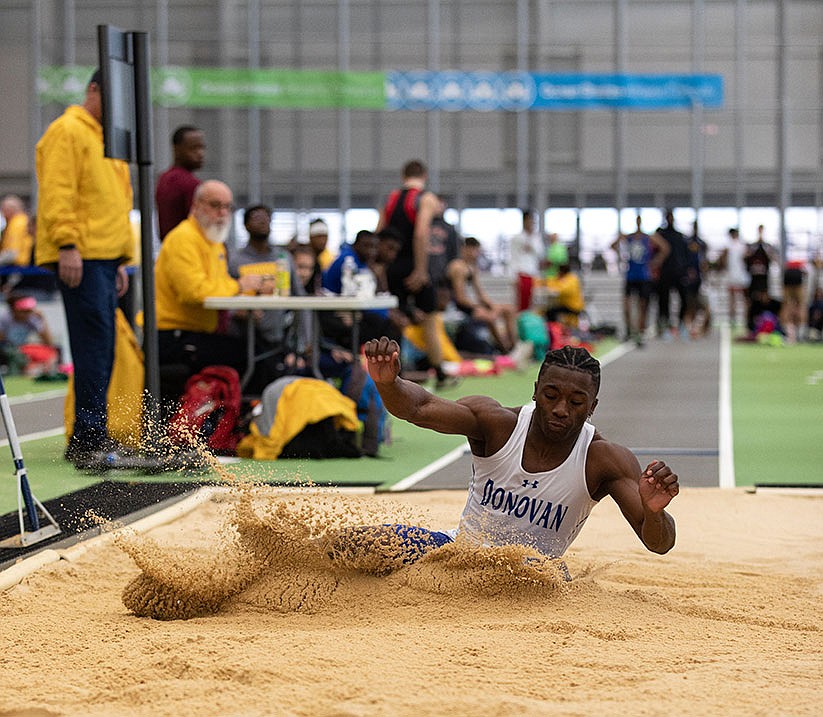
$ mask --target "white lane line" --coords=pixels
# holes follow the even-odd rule
[[[635,349],[636,347],[635,343],[626,341],[616,346],[604,355],[602,358],[598,359],[600,364],[601,368],[615,361]]]
[[[719,456],[718,464],[719,468],[719,487],[730,489],[736,487],[733,438],[731,380],[731,339],[729,326],[723,323],[720,328],[720,363],[718,397],[719,409],[719,434],[718,438]]]
[[[48,438],[65,434],[65,429],[62,425],[61,427],[37,432],[31,433],[17,437],[21,444],[22,443],[43,438]],[[0,447],[9,445],[9,442],[7,438],[0,440]]]
[[[406,490],[423,480],[437,471],[449,465],[457,460],[464,455],[469,452],[468,445],[463,445],[454,449],[445,455],[412,474],[402,479],[397,483],[391,486],[388,490],[394,492]]]
[[[466,444],[455,449],[421,469],[392,485],[388,490],[394,492],[407,490],[439,470],[451,464],[470,451]],[[599,360],[601,367],[613,362],[636,348],[635,344],[631,342],[625,342],[612,349]]]
[[[52,400],[58,398],[64,398],[67,393],[67,389],[56,389],[37,393],[27,393],[14,396],[8,396],[9,403],[10,405],[35,403],[41,401]]]

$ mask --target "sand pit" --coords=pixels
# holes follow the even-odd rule
[[[686,488],[671,507],[678,524],[678,546],[663,558],[646,552],[609,500],[596,509],[566,559],[575,580],[563,584],[550,564],[523,563],[523,553],[455,548],[382,576],[380,563],[363,572],[328,557],[328,531],[367,522],[413,521],[438,530],[455,525],[464,501],[462,491],[372,496],[229,492],[166,526],[96,546],[39,570],[0,596],[0,632],[3,648],[0,676],[0,715],[121,715],[490,715],[818,715],[823,698],[823,498]]]

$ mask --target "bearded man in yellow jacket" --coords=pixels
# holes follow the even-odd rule
[[[155,266],[155,285],[159,356],[160,366],[171,364],[185,365],[190,375],[209,365],[229,365],[243,374],[247,356],[243,339],[218,332],[218,311],[203,307],[204,298],[211,296],[226,297],[246,293],[257,293],[263,281],[259,275],[247,275],[234,280],[228,270],[225,243],[231,226],[233,197],[230,188],[221,181],[209,180],[200,184],[195,191],[190,215],[167,234],[161,246]]]
[[[118,300],[128,289],[128,276],[124,267],[132,258],[134,245],[129,219],[133,198],[129,168],[125,162],[104,157],[100,74],[98,69],[88,83],[83,104],[70,106],[49,127],[36,145],[36,169],[39,187],[35,260],[38,265],[56,270],[64,307],[74,368],[76,421],[64,455],[79,468],[90,467],[105,461],[114,467],[125,450],[109,437],[107,426],[107,394],[114,358],[115,334],[115,316]]]

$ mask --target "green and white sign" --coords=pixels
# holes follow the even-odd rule
[[[153,99],[157,105],[168,107],[252,107],[313,109],[332,108],[386,109],[385,72],[344,72],[307,70],[204,68],[165,67],[152,70],[151,82]],[[85,87],[94,69],[90,67],[43,67],[38,76],[38,93],[41,103],[56,102],[66,104],[81,101]]]

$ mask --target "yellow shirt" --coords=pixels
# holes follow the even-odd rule
[[[102,126],[84,107],[72,105],[50,125],[36,146],[36,169],[39,186],[35,258],[37,265],[57,263],[59,247],[74,244],[84,259],[118,259],[127,263],[133,256],[133,240],[129,217],[133,199],[128,163],[104,157]]]
[[[209,296],[233,296],[239,294],[239,283],[228,274],[225,245],[212,243],[204,236],[194,218],[190,216],[165,236],[155,266],[155,282],[157,330],[181,330],[208,333],[216,331],[219,311],[203,308],[203,300]]]
[[[335,255],[328,249],[324,249],[317,257],[317,263],[321,270],[325,272],[335,259]]]
[[[28,216],[24,213],[19,213],[9,219],[3,232],[0,242],[0,252],[14,252],[13,264],[19,266],[28,266],[31,261],[31,252],[33,244],[33,239],[28,230]]]
[[[583,310],[585,306],[584,298],[578,276],[573,273],[568,273],[563,276],[546,280],[546,285],[549,292],[554,295],[553,305],[559,307],[575,312],[579,312]]]

